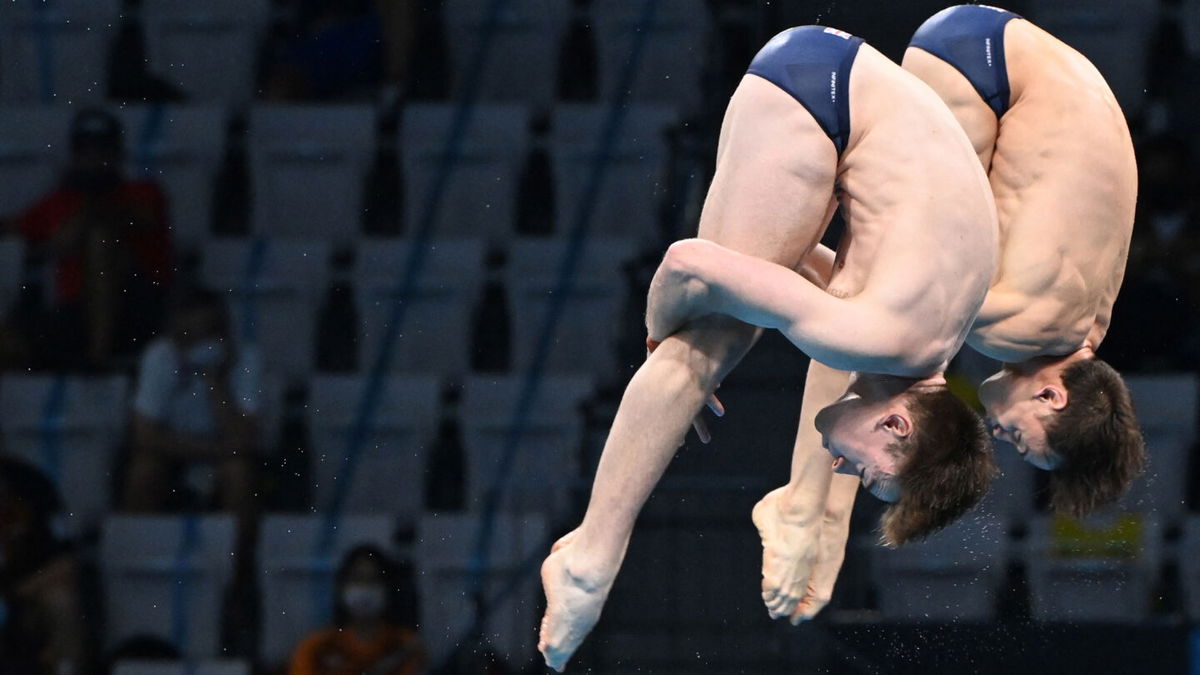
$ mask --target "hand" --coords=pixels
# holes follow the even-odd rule
[[[702,443],[707,444],[711,442],[712,437],[702,412],[693,419],[693,427]],[[718,417],[723,417],[725,414],[725,409],[722,403],[717,397],[715,393],[709,395],[706,405],[711,412]],[[657,349],[661,342],[655,341],[648,337],[646,340],[647,352],[647,357]]]
[[[823,519],[818,516],[806,519],[785,518],[783,507],[784,487],[770,492],[754,506],[752,517],[762,539],[763,551],[763,566],[762,597],[772,619],[789,617],[795,625],[800,619],[793,616],[802,607],[806,609],[816,604],[816,588],[810,589],[814,569],[818,566],[822,550],[820,546]],[[806,598],[810,597],[811,589],[813,601],[805,603]]]

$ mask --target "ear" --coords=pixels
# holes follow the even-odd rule
[[[1039,401],[1043,401],[1049,404],[1052,409],[1058,411],[1066,407],[1068,402],[1068,395],[1065,388],[1055,385],[1045,385],[1038,393],[1036,397]]]
[[[912,425],[910,420],[904,415],[897,413],[892,413],[885,418],[882,423],[883,428],[889,431],[899,438],[905,438],[909,436],[912,430]]]

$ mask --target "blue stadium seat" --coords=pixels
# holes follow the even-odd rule
[[[660,202],[666,190],[663,180],[667,155],[663,131],[677,120],[675,110],[666,106],[630,105],[627,110],[617,136],[605,151],[605,166],[599,191],[590,216],[590,232],[596,235],[636,237],[641,242],[657,243]],[[609,111],[607,105],[563,104],[555,109],[551,139],[551,155],[555,180],[557,231],[567,235],[576,224],[580,203],[585,197],[598,160],[597,148],[602,139]]]
[[[509,0],[500,12],[478,87],[478,96],[485,101],[518,102],[547,107],[553,101],[560,43],[566,27],[570,3],[553,0]],[[486,0],[450,0],[445,3],[444,12],[450,58],[457,91],[461,94],[465,83],[465,75],[477,49],[490,2]]]
[[[365,179],[375,149],[376,111],[368,105],[307,105],[259,104],[251,108],[248,138],[253,191],[253,229],[259,235],[281,237],[305,237],[347,243],[354,239],[359,230]]]
[[[185,93],[192,101],[240,104],[250,101],[254,94],[254,82],[259,55],[259,43],[264,34],[270,14],[270,0],[222,0],[197,3],[190,0],[142,0],[141,13],[145,28],[147,55],[150,70]]]
[[[55,2],[0,2],[0,101],[11,103],[34,103],[64,105],[75,105],[102,102],[107,94],[107,67],[110,45],[119,25],[120,0],[59,0]]]
[[[223,594],[232,577],[236,526],[233,517],[225,515],[197,517],[124,515],[108,517],[104,522],[100,546],[100,563],[105,605],[106,647],[110,648],[125,639],[140,635],[158,636],[176,645],[186,657],[195,659],[214,658],[220,654],[219,638]]]
[[[968,514],[961,519],[923,542],[907,544],[895,551],[873,545],[871,555],[881,612],[885,619],[905,621],[985,621],[994,618],[997,592],[1005,578],[1007,538],[1006,529],[1000,520],[985,514]]]
[[[64,503],[64,523],[69,534],[80,534],[95,526],[109,507],[113,462],[116,448],[123,436],[128,419],[128,379],[120,376],[100,377],[59,377],[38,375],[5,375],[0,380],[0,428],[3,432],[5,451],[40,468],[58,487]]]
[[[11,217],[19,214],[48,192],[56,185],[69,155],[69,131],[74,110],[64,107],[4,105],[0,109],[0,217]]]
[[[495,518],[482,590],[492,610],[483,628],[489,644],[508,663],[523,664],[534,658],[540,614],[538,566],[549,549],[547,526],[540,517],[507,517]],[[439,663],[467,638],[474,612],[469,590],[472,586],[471,570],[480,528],[480,516],[476,514],[428,514],[418,524],[415,559],[418,571],[417,585],[422,611],[421,633],[431,653],[432,662]]]
[[[252,341],[259,345],[268,371],[276,373],[287,380],[305,379],[313,370],[317,307],[326,289],[330,246],[323,240],[280,239],[263,240],[241,239],[213,239],[205,245],[201,271],[205,284],[217,291],[228,293],[236,331],[242,341]]]
[[[344,490],[343,512],[354,514],[386,514],[403,522],[412,522],[423,508],[426,453],[437,430],[440,389],[438,379],[419,376],[389,376],[385,380],[367,440],[358,452],[349,475],[342,473],[342,464],[362,401],[366,380],[364,376],[317,376],[311,381],[308,410],[312,446],[310,458],[315,502],[318,510],[330,510],[338,489]]]
[[[214,177],[222,155],[227,113],[225,109],[217,106],[124,106],[114,111],[121,119],[125,128],[129,177],[137,179],[149,179],[158,182],[167,194],[173,244],[178,248],[195,250],[200,247],[209,236]]]
[[[501,242],[511,237],[515,215],[518,180],[528,145],[528,112],[525,107],[513,105],[477,105],[473,110],[459,143],[433,224],[435,235],[443,237],[478,237]],[[400,145],[404,171],[405,233],[414,234],[428,207],[432,188],[436,180],[453,126],[456,108],[452,105],[420,104],[406,107],[403,116]]]
[[[709,53],[711,21],[705,0],[663,0],[658,3],[644,45],[638,70],[633,83],[631,101],[668,103],[690,111],[701,102],[703,69]],[[626,63],[631,55],[643,4],[624,0],[593,0],[591,12],[596,33],[601,97],[608,100],[614,97]]]
[[[481,292],[484,272],[484,242],[480,239],[436,239],[428,242],[421,274],[411,295],[406,301],[402,323],[393,344],[392,370],[396,372],[462,375],[469,370],[472,317]],[[357,307],[362,324],[359,335],[359,364],[364,369],[372,367],[382,345],[398,290],[412,249],[411,240],[365,239],[358,243],[354,276]]]
[[[542,378],[537,395],[526,413],[525,424],[504,488],[500,508],[507,513],[541,513],[554,523],[566,517],[570,511],[576,481],[582,478],[580,451],[582,432],[580,405],[592,392],[592,380],[580,375]],[[501,462],[512,434],[524,386],[524,376],[517,375],[504,377],[475,376],[467,379],[460,411],[463,439],[467,452],[467,505],[471,510],[485,507],[488,492],[498,478]]]
[[[548,353],[541,355],[548,372],[585,372],[601,377],[617,377],[618,366],[632,364],[616,364],[615,355],[622,308],[629,289],[624,276],[624,264],[635,256],[637,251],[633,241],[627,238],[594,237],[587,239],[583,253],[575,266],[571,291],[564,300]],[[558,269],[566,253],[567,242],[562,239],[522,238],[513,243],[507,270],[507,287],[512,315],[513,362],[516,369],[528,368],[534,359],[540,332],[558,285]]]

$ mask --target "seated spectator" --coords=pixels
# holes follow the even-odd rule
[[[405,581],[397,566],[380,550],[365,544],[354,549],[344,557],[335,577],[335,626],[317,631],[308,637],[296,648],[288,671],[289,675],[412,675],[425,671],[427,659],[423,645],[414,631],[399,624],[397,618],[404,610],[398,601],[403,595]]]
[[[279,42],[270,59],[266,72],[265,98],[281,100],[333,100],[351,98],[372,98],[384,75],[385,61],[381,23],[375,2],[371,0],[300,0],[296,9],[296,30],[293,37]]]
[[[171,278],[171,248],[165,195],[155,182],[128,180],[123,174],[123,130],[117,118],[99,109],[86,109],[77,114],[70,133],[71,159],[57,187],[18,217],[11,224],[25,238],[35,254],[56,266],[55,298],[46,320],[30,341],[38,349],[37,360],[42,366],[59,369],[108,368],[122,357],[131,358],[160,327],[164,314],[167,288]]]
[[[168,334],[151,342],[142,354],[133,403],[131,454],[124,489],[123,507],[135,511],[153,511],[176,505],[167,500],[186,478],[191,487],[202,494],[215,487],[216,495],[204,495],[218,507],[248,518],[253,517],[254,473],[255,456],[260,447],[259,420],[261,366],[256,348],[235,345],[224,298],[213,291],[194,289],[179,297],[172,311]]]
[[[22,461],[0,455],[0,618],[0,675],[61,675],[81,672],[85,656],[85,635],[79,586],[78,562],[70,544],[60,539],[54,532],[53,519],[61,506],[56,488],[44,474]]]

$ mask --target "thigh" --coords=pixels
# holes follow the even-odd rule
[[[837,205],[833,195],[839,159],[834,144],[803,105],[779,87],[756,75],[746,75],[733,95],[723,122],[714,177],[708,192],[701,217],[698,236],[734,250],[795,269],[820,239]]]

